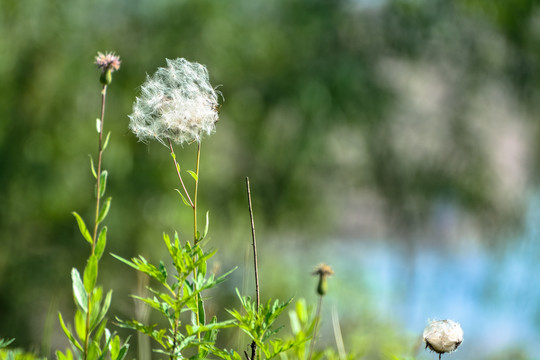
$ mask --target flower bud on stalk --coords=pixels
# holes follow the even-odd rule
[[[119,56],[117,56],[112,53],[108,53],[104,54],[98,51],[98,55],[95,59],[95,63],[101,71],[100,82],[104,85],[109,85],[112,80],[112,72],[119,70],[121,62]]]
[[[319,280],[317,288],[317,292],[320,296],[324,296],[326,294],[327,290],[327,277],[333,275],[334,273],[331,267],[325,264],[320,264],[312,274],[313,275],[317,275],[319,276]]]

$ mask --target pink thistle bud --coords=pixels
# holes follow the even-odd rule
[[[95,63],[100,71],[101,69],[101,73],[100,82],[104,85],[109,85],[112,80],[112,72],[119,70],[121,62],[120,57],[115,55],[110,52],[104,54],[98,51],[98,55],[95,58]]]

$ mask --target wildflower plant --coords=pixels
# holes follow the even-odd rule
[[[95,63],[100,71],[100,81],[102,85],[101,96],[101,116],[96,121],[96,127],[98,134],[98,156],[96,169],[91,156],[91,171],[96,181],[94,194],[96,199],[95,212],[92,228],[88,228],[84,220],[77,212],[73,212],[83,238],[90,246],[90,255],[88,259],[82,276],[76,268],[72,269],[71,274],[76,311],[74,320],[75,326],[74,332],[65,322],[60,312],[59,319],[62,328],[70,342],[73,352],[69,349],[64,353],[57,351],[56,355],[59,360],[84,359],[104,359],[107,354],[112,360],[122,360],[127,353],[129,345],[121,342],[120,338],[106,328],[107,323],[106,316],[110,306],[112,297],[112,289],[104,295],[102,287],[97,284],[99,262],[104,252],[107,239],[107,226],[101,226],[109,211],[111,203],[111,197],[104,199],[108,175],[107,171],[102,168],[103,154],[107,147],[110,134],[103,138],[106,91],[112,80],[112,73],[120,68],[120,58],[112,53],[98,53]]]
[[[154,351],[167,355],[170,359],[204,359],[211,356],[229,360],[251,360],[270,359],[282,355],[293,348],[302,346],[310,337],[315,322],[307,320],[305,305],[298,305],[302,313],[302,324],[293,338],[285,341],[273,336],[281,329],[275,322],[292,301],[269,300],[260,306],[258,288],[256,301],[237,292],[242,310],[227,310],[234,319],[223,321],[206,318],[203,292],[221,283],[230,272],[218,277],[207,272],[207,262],[217,251],[207,252],[203,247],[207,240],[209,215],[207,211],[205,227],[202,233],[198,230],[197,206],[201,145],[203,137],[214,132],[219,113],[218,92],[210,85],[208,73],[204,66],[184,59],[167,60],[167,67],[160,68],[151,76],[147,76],[133,107],[129,127],[141,142],[156,140],[168,147],[180,185],[178,192],[181,196],[184,204],[191,208],[193,213],[193,238],[184,240],[176,232],[172,238],[167,234],[162,235],[175,272],[171,274],[164,262],[154,265],[141,256],[129,260],[113,255],[118,259],[133,268],[147,275],[159,284],[159,288],[148,287],[150,296],[133,296],[148,305],[166,319],[167,328],[161,328],[157,325],[144,324],[136,320],[118,320],[120,326],[135,330],[152,338],[160,347]],[[221,349],[216,346],[218,330],[232,327],[242,330],[252,342],[252,353]],[[174,149],[174,145],[189,145],[196,142],[197,150],[195,170],[187,170],[193,181],[193,186],[186,186]],[[254,237],[253,218],[252,229]]]
[[[170,274],[162,261],[157,265],[151,264],[142,256],[129,260],[116,256],[121,261],[156,280],[161,289],[148,288],[152,296],[135,298],[147,304],[166,319],[169,327],[160,329],[153,325],[142,324],[136,320],[119,320],[119,325],[148,335],[161,346],[157,351],[166,355],[171,359],[183,359],[190,356],[202,360],[209,354],[216,339],[218,330],[232,326],[233,320],[218,322],[215,317],[209,321],[206,317],[202,292],[224,281],[228,273],[218,277],[207,272],[207,262],[216,252],[207,252],[202,248],[203,240],[207,237],[209,216],[206,212],[206,222],[203,233],[199,231],[197,214],[198,210],[197,202],[198,192],[201,144],[204,135],[209,135],[215,131],[215,125],[218,120],[218,94],[210,84],[207,70],[204,66],[184,59],[167,60],[167,67],[158,69],[154,75],[148,76],[141,88],[141,94],[135,101],[130,119],[129,129],[142,141],[156,140],[168,146],[180,184],[178,191],[185,205],[191,208],[193,215],[193,240],[181,241],[177,232],[172,239],[166,234],[162,235],[176,273]],[[186,171],[194,181],[192,193],[188,190],[175,154],[173,143],[179,145],[197,143],[196,169]],[[180,316],[190,312],[190,321],[184,323]]]

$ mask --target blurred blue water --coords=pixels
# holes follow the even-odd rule
[[[332,244],[326,251],[326,261],[334,266],[337,274],[352,274],[358,286],[368,290],[380,318],[387,318],[402,324],[408,333],[421,334],[429,319],[451,319],[459,322],[464,330],[464,342],[457,353],[451,355],[451,359],[485,359],[510,349],[522,349],[531,359],[538,358],[540,349],[540,196],[535,196],[530,200],[522,233],[503,241],[501,245],[489,248],[481,242],[464,239],[455,247],[428,246],[420,247],[400,246],[386,242],[351,242]],[[421,351],[417,359],[436,359],[436,355]]]
[[[474,359],[485,358],[504,349],[521,348],[533,359],[540,349],[540,198],[536,196],[530,201],[522,234],[493,249],[489,249],[471,241],[469,246],[459,246],[453,251],[429,248],[406,251],[398,247],[385,244],[357,245],[363,248],[354,254],[363,254],[360,259],[362,275],[377,302],[381,316],[391,316],[400,320],[409,331],[421,333],[428,319],[451,319],[460,322],[465,333],[465,341],[457,354],[452,356],[457,359]]]

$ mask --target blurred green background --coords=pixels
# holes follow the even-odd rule
[[[415,340],[430,316],[464,316],[454,319],[467,325],[460,358],[526,358],[535,350],[532,339],[540,332],[540,296],[535,288],[539,259],[536,195],[539,163],[540,8],[536,1],[426,0],[115,0],[0,0],[0,327],[0,337],[17,337],[16,345],[47,355],[66,344],[55,314],[72,312],[70,268],[82,268],[88,252],[70,212],[74,210],[89,219],[93,209],[93,185],[88,155],[97,156],[95,118],[99,117],[100,86],[93,60],[98,51],[114,51],[123,61],[108,90],[105,129],[113,132],[103,166],[110,172],[107,193],[114,198],[107,222],[109,229],[108,251],[130,258],[140,253],[155,261],[165,256],[161,232],[190,234],[191,217],[174,190],[178,186],[168,150],[158,143],[140,144],[127,128],[131,106],[143,81],[169,58],[181,57],[207,65],[212,82],[225,95],[216,133],[203,141],[200,198],[201,209],[210,211],[211,246],[220,249],[215,266],[224,269],[240,266],[215,300],[227,307],[238,306],[233,297],[234,287],[252,290],[249,254],[250,234],[244,178],[250,176],[261,253],[263,297],[305,297],[315,302],[314,283],[308,272],[322,260],[335,267],[333,305],[342,317],[346,347],[375,360],[391,354],[416,355]],[[129,297],[140,285],[135,274],[110,256],[104,258],[100,268],[101,285],[115,289],[112,314],[125,318],[133,315],[135,305]],[[499,302],[509,318],[495,319],[475,310]],[[177,150],[184,169],[194,167],[194,147]],[[512,328],[514,309],[525,309],[526,332]],[[326,318],[327,343],[333,346],[330,316]],[[518,286],[517,298],[506,299],[512,286]],[[419,357],[435,358],[421,351]]]

